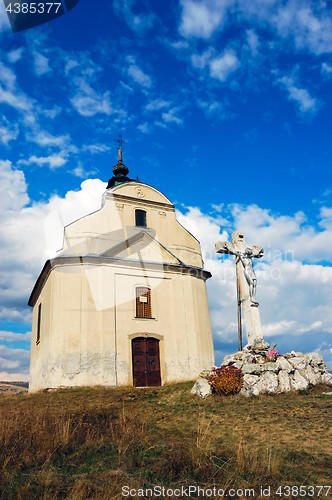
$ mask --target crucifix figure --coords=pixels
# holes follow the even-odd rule
[[[256,300],[257,278],[253,266],[252,258],[261,258],[265,252],[262,247],[255,245],[246,245],[243,233],[235,231],[232,235],[232,242],[219,242],[215,245],[217,253],[236,255],[237,294],[238,302],[238,322],[239,344],[239,349],[242,350],[242,335],[241,308],[243,308],[246,326],[248,342],[248,346],[252,346],[258,342],[265,342],[262,335],[260,319],[258,306],[260,305]]]
[[[263,256],[263,248],[255,246],[255,248],[251,247],[245,247],[244,252],[239,251],[231,247],[232,243],[225,242],[226,249],[225,253],[229,253],[238,256],[237,263],[241,262],[243,269],[244,275],[246,279],[249,289],[249,295],[251,302],[251,307],[257,307],[260,305],[256,300],[256,296],[257,280],[252,261],[253,257],[257,257],[258,258]],[[240,299],[243,300],[243,298]]]

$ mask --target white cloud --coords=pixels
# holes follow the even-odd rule
[[[210,38],[218,28],[222,27],[227,7],[233,3],[232,1],[224,0],[207,0],[203,1],[199,0],[181,0],[181,6],[182,10],[181,15],[180,32],[183,37],[195,37],[205,39]]]
[[[23,158],[18,161],[18,166],[25,166],[36,165],[40,167],[47,167],[52,170],[60,168],[67,164],[72,154],[76,154],[78,152],[78,148],[71,143],[71,139],[69,135],[54,135],[44,130],[39,130],[39,125],[34,125],[31,131],[26,133],[26,137],[27,141],[37,144],[42,150],[39,154],[32,154],[27,158]]]
[[[27,188],[23,171],[13,169],[12,164],[9,160],[0,160],[0,185],[1,189],[0,204],[0,212],[11,211],[19,209],[26,205],[29,201],[29,197],[27,193]]]
[[[316,263],[324,261],[331,262],[331,253],[329,249],[332,243],[332,220],[331,209],[328,207],[321,207],[318,216],[318,229],[308,223],[304,212],[298,212],[292,216],[286,215],[275,215],[269,210],[253,205],[245,207],[238,205],[233,205],[231,208],[234,225],[239,231],[245,229],[249,239],[266,248],[266,251],[273,252],[276,258],[281,254],[282,258],[292,259]]]
[[[201,243],[203,255],[203,258],[211,258],[215,256],[214,251],[214,245],[216,241],[223,238],[227,239],[228,234],[225,230],[221,231],[220,222],[224,222],[223,219],[213,217],[202,213],[200,209],[196,207],[189,207],[187,212],[184,215],[181,211],[177,211],[177,220],[196,237]]]
[[[15,94],[15,91],[4,88],[0,86],[0,103],[4,103],[11,107],[16,109],[19,111],[30,111],[32,108],[32,104],[30,100],[23,94],[18,91]]]
[[[184,121],[180,114],[182,112],[183,106],[176,106],[170,101],[161,98],[150,101],[145,107],[145,111],[149,114],[153,114],[158,117],[155,122],[154,125],[164,128],[166,128],[170,125],[175,124],[173,125],[183,126]],[[141,132],[145,134],[150,133],[153,124],[146,122],[139,125],[138,128]]]
[[[210,73],[211,77],[218,79],[222,82],[226,80],[233,72],[239,68],[240,64],[236,54],[233,50],[228,50],[221,56],[211,60],[210,65]]]
[[[238,13],[243,22],[257,23],[258,27],[262,25],[270,30],[274,36],[276,43],[292,41],[296,50],[305,50],[318,55],[332,52],[332,22],[331,13],[325,1],[305,0],[253,0],[249,2],[237,2]]]
[[[166,112],[163,112],[162,114],[162,118],[163,122],[167,124],[171,124],[173,123],[180,126],[183,124],[183,119],[176,115],[179,113],[179,109],[177,108],[173,108]]]
[[[47,118],[54,119],[61,113],[62,109],[60,106],[56,105],[55,105],[51,108],[42,108],[42,107],[38,110],[40,114],[46,116]]]
[[[65,76],[70,77],[71,88],[70,93],[71,97],[70,101],[75,110],[81,115],[87,117],[95,116],[97,114],[112,115],[115,111],[112,105],[110,92],[99,89],[98,77],[102,72],[102,68],[92,60],[88,54],[83,52],[78,54],[61,54],[64,67]]]
[[[22,312],[32,288],[33,283],[46,259],[52,257],[62,244],[63,226],[87,213],[100,208],[101,194],[105,188],[105,184],[98,180],[89,180],[82,183],[82,189],[77,192],[68,192],[64,198],[54,196],[47,202],[42,202],[27,206],[29,199],[23,171],[13,169],[10,162],[2,161],[0,165],[0,233],[2,244],[0,250],[0,318],[17,319]],[[20,316],[21,320],[26,316]]]
[[[264,335],[271,337],[273,337],[281,334],[285,334],[290,331],[294,331],[296,327],[296,321],[292,320],[282,320],[284,321],[268,323],[264,325]]]
[[[14,49],[11,51],[7,53],[7,58],[10,63],[14,64],[21,59],[21,58],[23,54],[23,49],[21,46],[20,48]]]
[[[0,103],[3,103],[19,111],[29,111],[32,109],[32,105],[33,101],[28,98],[21,89],[18,88],[16,81],[16,76],[12,69],[8,67],[2,62],[0,60]]]
[[[47,259],[55,256],[56,251],[62,246],[63,236],[63,226],[101,207],[101,197],[107,185],[97,179],[83,182],[79,191],[69,191],[64,198],[55,195],[46,202],[36,203],[28,207],[29,199],[23,172],[14,169],[9,161],[0,161],[0,238],[2,243],[0,249],[0,318],[2,322],[19,322],[30,325],[31,321],[31,310],[27,305],[27,301],[35,281]],[[29,365],[29,351],[19,348],[13,348],[11,344],[16,343],[28,342],[30,333],[16,333],[2,328],[0,335],[0,378],[6,380],[27,380]],[[12,347],[5,347],[6,342]]]
[[[0,117],[0,142],[6,145],[11,141],[16,139],[18,136],[19,132],[19,128],[17,124],[15,123],[10,123],[4,115],[3,115],[1,116]]]
[[[65,58],[65,63],[64,72],[67,77],[73,69],[77,69],[79,67],[79,63],[76,59],[72,59],[70,55]]]
[[[206,50],[201,53],[194,52],[191,56],[191,62],[194,68],[201,70],[205,70],[207,67],[209,72],[209,76],[222,82],[226,81],[230,75],[236,71],[240,66],[240,62],[235,51],[233,49],[229,49],[225,50],[223,54],[217,56],[215,50],[210,47]]]
[[[38,76],[42,76],[52,71],[49,65],[49,59],[43,55],[43,54],[38,51],[33,51],[32,55],[33,57],[33,62],[35,74]]]
[[[21,333],[16,333],[8,331],[0,331],[0,341],[5,342],[29,342],[30,344],[31,338],[31,332]]]
[[[16,84],[16,76],[13,70],[5,65],[4,63],[0,61],[0,82],[5,86],[8,88],[13,89]]]
[[[222,120],[223,120],[230,117],[229,116],[226,111],[223,103],[216,101],[210,101],[212,102],[200,100],[197,103],[199,107],[203,110],[208,117],[212,116]]]
[[[107,152],[111,149],[109,145],[105,144],[97,143],[93,144],[88,144],[83,146],[83,150],[88,152],[94,155],[95,154],[103,153]]]
[[[210,48],[201,53],[196,53],[192,54],[191,59],[192,65],[197,68],[199,69],[203,69],[211,63],[211,61],[214,51]]]
[[[281,36],[294,38],[295,46],[300,49],[307,49],[316,54],[328,53],[332,51],[332,19],[325,2],[312,2],[304,0],[290,0],[285,4],[280,6],[275,16],[273,16],[273,24]]]
[[[141,132],[141,133],[146,134],[150,133],[151,129],[150,125],[146,122],[142,123],[136,128]]]
[[[299,111],[303,114],[314,114],[319,110],[320,104],[318,100],[312,97],[307,89],[302,88],[298,86],[292,77],[288,77],[284,76],[278,80],[281,86],[285,88],[288,94],[288,99],[296,104]]]
[[[190,46],[188,42],[184,40],[180,40],[172,41],[167,40],[166,43],[168,45],[174,49],[178,51],[188,50],[187,49],[191,47]]]
[[[152,81],[151,77],[147,74],[136,64],[135,59],[131,56],[127,56],[127,60],[129,63],[127,70],[128,75],[132,78],[134,82],[141,86],[145,88],[150,88],[152,85]]]
[[[212,272],[213,278],[208,281],[209,301],[216,348],[223,355],[228,351],[236,349],[237,335],[236,308],[235,269],[232,257],[217,257],[213,245],[218,241],[231,240],[231,230],[244,230],[248,243],[262,245],[266,252],[264,259],[255,263],[256,272],[258,280],[258,297],[262,322],[263,332],[269,342],[278,344],[278,349],[284,352],[295,350],[324,352],[325,359],[332,369],[332,355],[328,348],[332,348],[332,310],[328,301],[332,294],[332,267],[330,250],[332,243],[331,209],[320,210],[320,220],[329,220],[328,227],[319,228],[309,225],[302,213],[291,216],[274,215],[270,211],[253,205],[248,207],[233,205],[228,207],[222,207],[222,213],[228,219],[215,218],[202,212],[197,208],[191,208],[184,214],[178,214],[179,221],[201,241],[206,269]],[[328,261],[331,265],[316,264],[321,260]]]
[[[25,160],[21,160],[17,163],[20,165],[30,165],[34,164],[38,166],[48,166],[51,170],[61,167],[67,163],[67,159],[62,157],[62,156],[57,154],[53,154],[45,157],[38,157],[35,155],[30,156],[29,159]]]
[[[331,76],[332,78],[332,66],[324,62],[321,67],[321,73],[325,76],[330,78]]]
[[[128,24],[129,27],[136,33],[142,34],[152,28],[156,21],[156,17],[151,11],[141,12],[137,14],[134,13],[134,7],[143,9],[143,2],[138,3],[133,0],[115,0],[113,3],[113,7],[117,15]]]
[[[292,40],[297,50],[307,50],[318,55],[332,52],[332,16],[325,1],[317,2],[313,0],[253,0],[249,1],[223,0],[181,0],[181,19],[179,29],[181,35],[186,38],[195,37],[205,39],[211,38],[217,31],[222,29],[228,20],[229,15],[235,9],[240,22],[245,23],[255,24],[269,28],[277,40]],[[257,49],[257,40],[249,34],[248,42],[252,49]]]
[[[0,320],[5,321],[20,323],[26,323],[26,324],[31,322],[31,318],[32,316],[30,311],[26,310],[22,311],[16,309],[12,307],[1,307],[0,312]]]
[[[260,44],[259,38],[257,34],[253,29],[249,29],[246,34],[247,36],[247,43],[252,55],[256,55],[258,51]]]
[[[191,46],[186,46],[179,54],[180,59],[186,58],[196,70],[203,70],[200,78],[206,77],[205,73],[208,68],[210,77],[224,82],[241,67],[248,73],[247,83],[253,87],[257,84],[256,79],[260,71],[268,81],[269,66],[277,55],[293,54],[306,52],[315,55],[328,54],[332,53],[332,14],[325,1],[316,2],[309,0],[253,0],[249,2],[241,2],[237,0],[181,0],[181,18],[179,26],[180,34],[187,39],[200,38],[199,43],[191,39]],[[308,116],[315,115],[323,103],[313,95],[309,85],[301,85],[293,77],[283,77],[278,83],[286,90],[288,99],[293,103],[300,114]],[[231,33],[227,42],[232,44],[233,50],[226,50],[224,54],[217,55],[220,45],[226,42],[220,35],[224,27],[231,28],[231,23],[239,28],[235,33],[233,39]],[[321,74],[326,77],[330,77],[329,64],[326,62],[321,65]],[[306,67],[308,71],[314,72],[314,65]],[[216,40],[211,42],[214,35]],[[249,29],[243,28],[250,25]]]
[[[4,2],[0,2],[0,32],[5,31],[10,29],[10,25],[5,7]]]
[[[28,137],[29,140],[34,142],[42,147],[57,147],[62,148],[67,147],[70,141],[69,135],[60,135],[56,136],[49,133],[43,130],[44,131],[39,131],[32,135]]]
[[[151,101],[146,105],[145,110],[151,112],[159,111],[160,110],[166,108],[170,105],[170,102],[162,99],[155,99]]]
[[[28,381],[29,363],[29,351],[22,349],[16,349],[8,348],[4,346],[0,345],[0,379],[7,381]]]
[[[86,179],[90,176],[94,175],[98,172],[97,171],[96,169],[88,169],[83,166],[84,165],[79,164],[79,165],[69,171],[74,175],[82,179]]]
[[[86,117],[90,117],[99,114],[111,115],[114,111],[111,104],[110,97],[110,93],[106,92],[99,94],[92,90],[89,94],[78,94],[74,96],[71,100],[73,106],[79,114]]]

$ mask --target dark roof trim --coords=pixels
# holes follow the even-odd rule
[[[30,306],[34,306],[43,287],[52,269],[52,267],[51,260],[47,260],[35,284],[28,301],[28,305]]]
[[[181,264],[185,265],[178,257],[161,243],[152,236],[145,230],[141,230],[141,231],[133,235],[126,240],[122,241],[114,246],[101,253],[100,256],[103,257],[109,252],[119,252],[124,250],[139,241],[140,241],[146,237],[158,245],[165,251]],[[118,257],[114,256],[113,258],[119,259]]]
[[[62,266],[81,265],[93,265],[118,264],[131,267],[150,270],[161,270],[167,272],[177,272],[181,274],[186,274],[201,279],[205,281],[212,276],[210,272],[200,268],[183,264],[160,263],[145,261],[140,261],[114,257],[109,257],[89,255],[87,256],[79,256],[57,257],[46,262],[35,284],[27,304],[32,307],[35,305],[42,290],[51,272],[54,268]]]

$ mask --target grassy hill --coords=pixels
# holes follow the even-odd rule
[[[10,396],[0,399],[0,499],[16,499],[109,499],[132,498],[151,498],[150,492],[137,491],[144,488],[165,487],[165,498],[175,498],[177,488],[193,486],[210,489],[214,487],[234,492],[231,498],[268,498],[260,494],[260,487],[271,487],[270,498],[300,498],[295,489],[290,496],[276,494],[278,486],[293,485],[329,485],[332,476],[331,429],[332,396],[321,394],[332,389],[317,387],[303,394],[290,394],[271,397],[265,395],[250,400],[240,396],[210,398],[203,400],[190,394],[191,383],[180,383],[160,388],[139,389],[129,388],[94,388],[74,389],[31,395]],[[332,498],[332,490],[325,489],[313,496],[310,490],[302,490],[302,498]],[[197,496],[193,490],[184,489],[193,498]],[[278,490],[284,494],[289,490]],[[222,498],[216,494],[211,498]]]
[[[10,382],[0,381],[0,396],[3,395],[26,392],[28,391],[28,382]]]

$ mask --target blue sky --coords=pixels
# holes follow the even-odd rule
[[[0,378],[27,378],[32,311],[25,304],[45,260],[61,247],[62,225],[100,207],[100,199],[116,159],[116,139],[120,133],[125,137],[124,158],[132,176],[161,190],[177,206],[179,219],[201,242],[207,268],[213,275],[208,287],[217,359],[236,349],[236,313],[233,260],[215,256],[213,244],[239,228],[251,242],[264,246],[266,255],[256,266],[259,283],[257,291],[265,335],[281,352],[319,350],[332,369],[332,314],[330,304],[332,293],[331,247],[332,243],[331,117],[332,113],[332,7],[325,1],[287,0],[176,0],[162,1],[122,0],[90,2],[83,0],[70,12],[57,20],[23,32],[12,34],[2,1],[0,11],[0,212],[1,221],[0,298]]]

